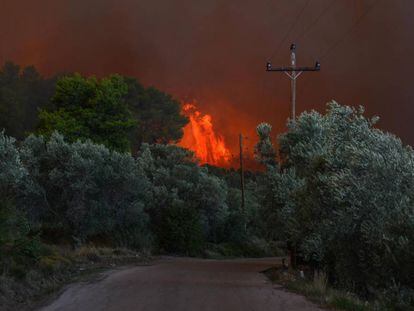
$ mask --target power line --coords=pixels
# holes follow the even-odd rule
[[[270,60],[274,57],[275,57],[277,53],[278,53],[285,42],[288,38],[289,36],[296,26],[298,22],[302,16],[310,2],[310,0],[307,0],[302,8],[296,17],[291,25],[291,26],[281,41],[278,46],[272,54],[269,59]]]
[[[381,0],[375,0],[372,5],[368,7],[364,13],[358,18],[357,19],[351,27],[345,32],[343,36],[332,45],[323,53],[322,52],[321,60],[326,58],[329,54],[331,52],[339,45],[343,42],[348,35],[354,30],[356,26],[358,26],[361,22],[370,12]]]
[[[337,2],[330,0],[328,4],[321,12],[311,23],[296,39],[295,41],[298,42],[298,41],[309,33],[313,26],[315,26],[319,21],[331,8]]]
[[[326,59],[332,51],[336,49],[352,32],[355,28],[356,27],[361,24],[362,21],[372,10],[381,0],[374,0],[372,4],[367,8],[363,14],[358,17],[355,21],[344,33],[340,38],[339,40],[335,41],[332,45],[328,47],[322,55],[320,59],[322,61]],[[309,82],[310,81],[306,81],[303,86],[301,94],[303,92]]]
[[[312,29],[322,18],[332,7],[336,2],[330,0],[322,9],[316,18],[312,20],[310,24],[306,26],[306,27],[299,35],[295,40],[299,40],[307,35]],[[292,24],[290,28],[280,43],[278,47],[272,55],[270,59],[272,58],[280,51],[281,47],[287,39],[293,30],[296,26],[299,20],[305,11],[310,2],[311,1],[307,1],[302,8],[294,22]],[[262,83],[263,85],[262,89],[264,94],[265,92],[265,78]],[[271,103],[271,99],[269,96],[269,104]]]

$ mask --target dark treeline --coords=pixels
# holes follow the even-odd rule
[[[50,99],[54,92],[56,78],[46,79],[40,75],[34,67],[28,67],[22,68],[15,64],[9,62],[4,64],[0,71],[0,127],[5,129],[7,134],[17,139],[22,140],[29,133],[34,131],[38,123],[38,109],[47,108],[50,104]]]
[[[127,248],[154,253],[212,257],[223,256],[267,256],[290,253],[292,267],[307,267],[314,273],[324,272],[331,286],[358,294],[362,298],[376,301],[385,308],[407,309],[414,306],[414,196],[414,152],[396,137],[375,128],[376,119],[364,117],[363,110],[331,103],[325,115],[315,112],[303,113],[278,140],[279,151],[274,149],[270,125],[263,123],[257,127],[259,141],[256,147],[256,157],[265,169],[261,172],[246,172],[246,188],[245,205],[242,209],[239,171],[199,165],[191,152],[170,143],[180,139],[187,119],[180,114],[180,104],[169,95],[154,88],[145,88],[136,79],[114,75],[100,79],[72,74],[44,80],[32,67],[23,69],[8,62],[0,72],[0,128],[4,128],[0,135],[0,262],[5,276],[27,280],[30,271],[43,262],[50,245],[66,246],[75,249],[87,245]],[[8,291],[0,287],[0,299]]]
[[[130,151],[137,152],[142,143],[165,143],[174,142],[180,139],[182,135],[182,128],[188,121],[180,112],[180,103],[169,95],[160,91],[153,87],[145,88],[134,78],[115,75],[99,80],[94,77],[85,78],[77,74],[60,75],[50,78],[43,78],[33,66],[23,68],[10,62],[6,62],[0,70],[0,127],[5,130],[6,135],[22,140],[32,133],[42,134],[50,137],[53,131],[60,131],[68,141],[91,139],[95,142],[102,143],[108,147],[121,151]]]

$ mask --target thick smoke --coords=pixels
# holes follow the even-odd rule
[[[50,75],[59,72],[76,71],[86,74],[102,75],[116,73],[135,76],[147,85],[154,85],[184,99],[196,99],[204,112],[212,115],[215,125],[224,136],[233,151],[237,151],[237,133],[242,132],[250,137],[248,145],[251,151],[255,138],[254,127],[261,121],[269,121],[278,132],[283,131],[289,112],[289,81],[284,75],[264,72],[265,63],[291,27],[295,26],[281,48],[271,60],[276,65],[288,64],[289,46],[293,40],[298,44],[298,64],[312,65],[321,55],[322,72],[303,74],[298,83],[298,110],[322,109],[327,101],[334,99],[345,104],[366,106],[369,114],[381,115],[380,127],[400,135],[407,143],[414,144],[414,133],[409,126],[414,111],[411,75],[414,68],[413,12],[414,0],[310,0],[298,22],[293,25],[295,18],[309,0],[252,1],[244,0],[49,0],[28,1],[18,0],[2,0],[0,6],[0,61],[11,60],[21,64],[35,64],[43,74]]]

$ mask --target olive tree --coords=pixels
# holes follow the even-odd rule
[[[24,194],[24,199],[22,203],[33,220],[42,223],[45,229],[57,230],[64,236],[71,236],[80,241],[98,236],[110,239],[116,239],[121,235],[125,237],[132,234],[137,240],[131,244],[138,247],[140,236],[144,237],[148,234],[147,229],[147,216],[144,211],[145,204],[151,201],[150,185],[142,169],[129,154],[112,151],[102,145],[95,144],[90,141],[69,143],[58,133],[54,133],[48,141],[42,136],[29,136],[21,146],[21,158],[30,175],[30,185]],[[128,242],[118,238],[117,243]]]
[[[375,127],[378,118],[365,117],[363,108],[353,108],[332,102],[328,106],[327,112],[323,114],[313,111],[303,113],[294,124],[290,124],[287,132],[279,137],[281,165],[282,169],[268,172],[268,187],[272,190],[266,192],[271,209],[267,209],[269,222],[273,219],[281,226],[283,236],[296,245],[304,259],[315,266],[326,270],[332,282],[336,284],[366,295],[378,295],[382,290],[392,286],[397,287],[400,292],[414,287],[413,279],[414,243],[414,153],[410,146],[404,146],[400,139]]]
[[[154,231],[158,236],[160,247],[168,251],[195,254],[201,250],[204,241],[216,241],[218,227],[222,225],[227,213],[227,207],[226,203],[227,189],[224,181],[208,173],[207,168],[198,166],[191,151],[172,145],[153,145],[143,144],[137,160],[143,168],[152,184],[153,198],[152,203],[148,207],[148,212],[151,216]]]

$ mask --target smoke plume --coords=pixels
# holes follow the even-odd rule
[[[405,142],[414,144],[414,131],[409,127],[414,111],[411,77],[414,67],[413,13],[414,1],[410,0],[281,0],[277,1],[221,0],[198,1],[190,0],[40,0],[36,1],[2,0],[0,7],[0,61],[11,60],[23,65],[34,64],[43,74],[50,75],[60,72],[76,71],[100,76],[113,73],[135,76],[146,85],[154,85],[185,101],[196,100],[201,111],[212,116],[214,126],[223,137],[233,152],[237,152],[238,132],[249,136],[247,145],[251,152],[255,139],[254,126],[263,121],[270,122],[277,133],[284,130],[289,111],[289,81],[285,75],[265,72],[265,64],[268,59],[275,65],[287,65],[289,60],[289,46],[292,41],[297,44],[298,64],[311,65],[320,58],[323,70],[318,73],[306,73],[298,80],[298,110],[323,109],[327,101],[334,99],[343,104],[366,105],[368,114],[378,114],[381,118],[380,126],[402,137]]]

